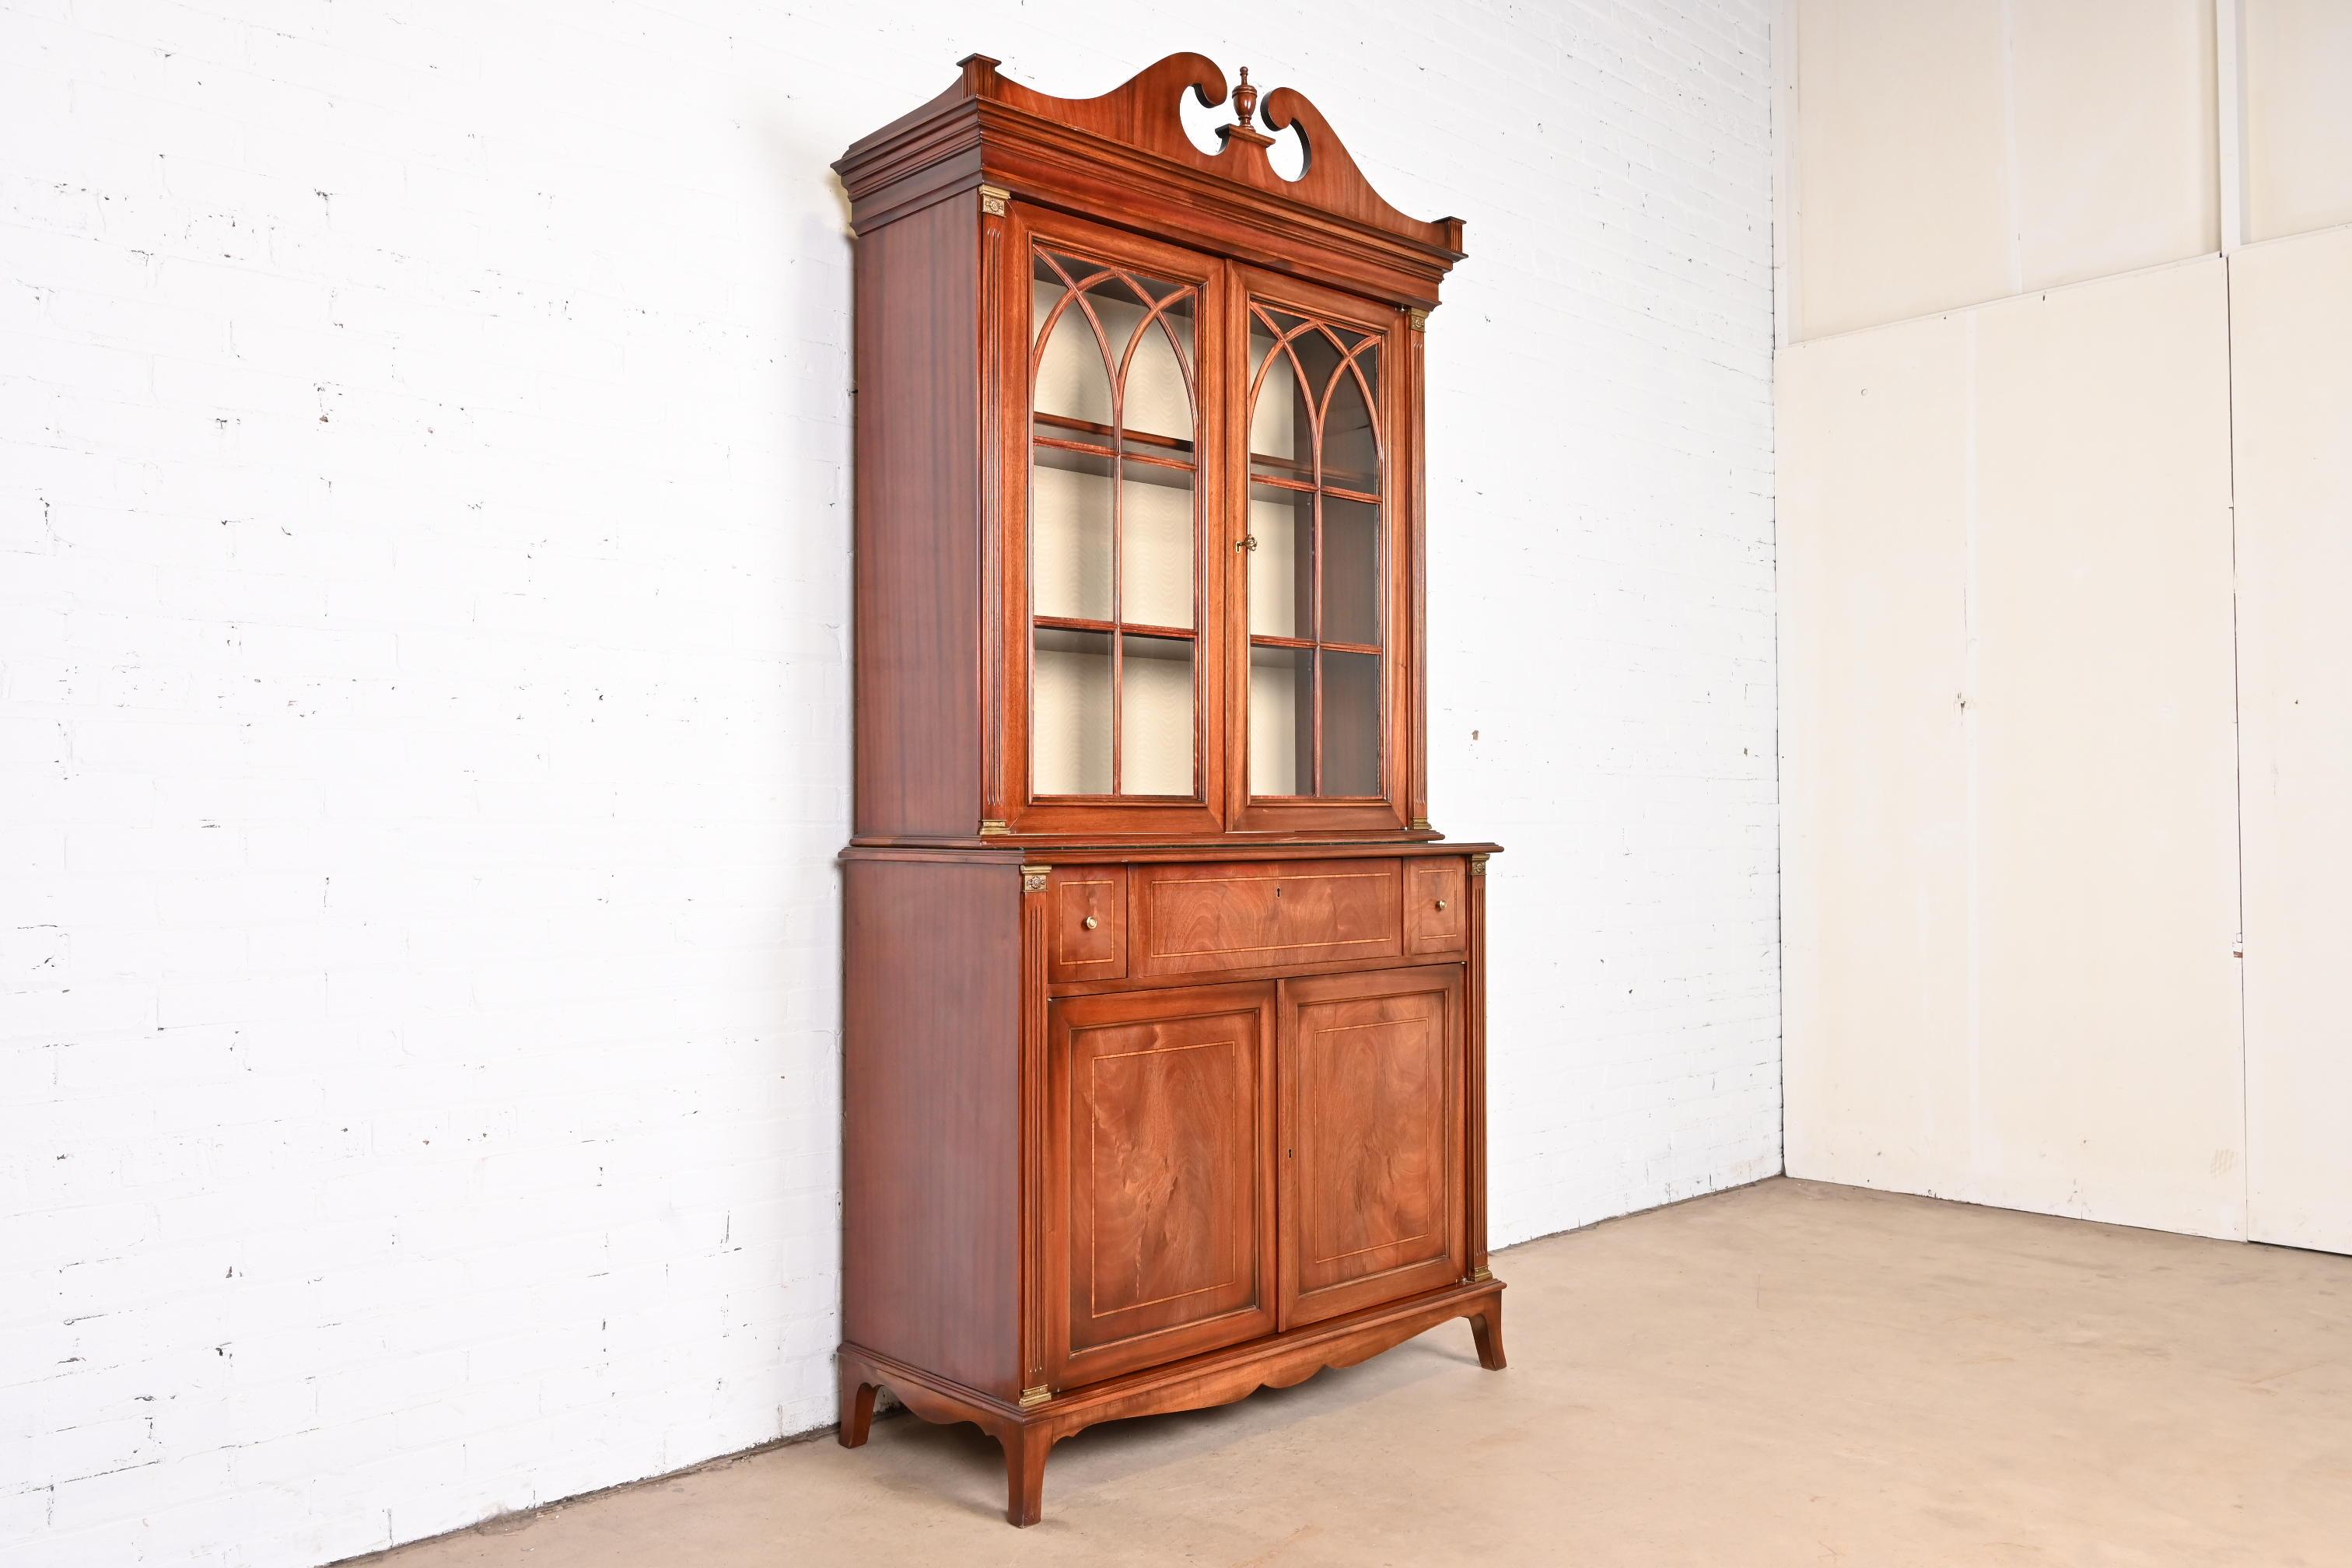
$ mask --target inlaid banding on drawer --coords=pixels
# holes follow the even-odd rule
[[[1055,869],[1049,882],[1047,978],[1053,984],[1123,978],[1127,973],[1128,871],[1121,866],[1083,865]]]
[[[1407,951],[1413,955],[1463,952],[1466,929],[1465,909],[1465,861],[1458,857],[1412,862],[1405,868],[1406,903],[1405,924]]]
[[[1351,860],[1222,863],[1139,868],[1133,969],[1139,975],[1192,973],[1393,956],[1402,952],[1401,871],[1395,859]]]

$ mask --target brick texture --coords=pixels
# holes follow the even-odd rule
[[[972,48],[1051,90],[1098,91],[1168,49],[1191,47],[1307,89],[1406,211],[1465,216],[1474,253],[1430,326],[1434,785],[1439,826],[1505,841],[1493,872],[1494,1218],[1506,1242],[1769,1173],[1780,1165],[1772,620],[1769,54],[1764,2],[1423,7],[1325,4],[1220,37],[1214,14],[1110,28],[1071,0],[865,6],[256,0],[0,0],[0,1558],[11,1563],[302,1568],[829,1423],[838,1263],[838,849],[847,823],[848,280],[844,205],[826,165],[846,142],[935,92]]]

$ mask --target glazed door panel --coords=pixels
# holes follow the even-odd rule
[[[1047,1230],[1048,1376],[1063,1388],[1257,1336],[1273,1329],[1273,986],[1260,984],[1077,998],[1051,1004],[1048,1026]]]
[[[1446,965],[1368,973],[1314,976],[1281,983],[1280,1068],[1283,1087],[1281,1282],[1282,1322],[1289,1328],[1451,1283],[1466,1274],[1463,1148],[1465,1047],[1463,970]]]
[[[1208,571],[1222,485],[1213,461],[1223,426],[1224,368],[1217,325],[1224,313],[1223,268],[1208,258],[1064,217],[1015,208],[1003,283],[1004,344],[1003,430],[1008,802],[1014,831],[1215,832],[1220,824],[1223,702],[1216,585]]]
[[[1242,275],[1233,457],[1237,543],[1231,649],[1234,721],[1227,748],[1236,827],[1400,829],[1411,742],[1407,710],[1412,616],[1407,442],[1415,364],[1401,311],[1259,273]]]

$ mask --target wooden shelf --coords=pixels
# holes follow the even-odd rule
[[[1385,651],[1381,645],[1372,643],[1356,643],[1253,634],[1249,639],[1252,647],[1307,650],[1318,648],[1335,652],[1378,657]]]
[[[1299,477],[1306,466],[1282,460],[1267,459],[1253,454],[1251,483],[1309,495],[1319,489],[1326,494],[1378,506],[1381,501],[1376,477],[1354,472],[1327,472],[1319,488],[1310,475]],[[1289,471],[1278,473],[1259,472],[1261,465],[1276,466]]]
[[[1111,451],[1117,433],[1108,426],[1064,416],[1034,411],[1032,422],[1040,428],[1063,433],[1057,439],[1089,450]],[[1151,456],[1192,461],[1196,448],[1192,439],[1128,429],[1119,439],[1129,456]],[[1040,441],[1050,438],[1040,435]]]
[[[1116,460],[1125,480],[1170,488],[1189,489],[1194,484],[1195,467],[1191,461],[1167,458],[1155,451],[1118,453],[1108,447],[1062,437],[1040,436],[1033,444],[1040,465],[1108,480]]]
[[[1193,628],[1155,626],[1147,624],[1123,623],[1087,618],[1041,615],[1034,617],[1034,625],[1041,629],[1125,634],[1131,637],[1183,639],[1193,639],[1197,636]]]

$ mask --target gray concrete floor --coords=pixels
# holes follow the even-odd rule
[[[1448,1324],[1369,1363],[1217,1410],[1099,1426],[1057,1447],[1046,1476],[1044,1523],[1023,1532],[1003,1524],[1000,1454],[976,1429],[887,1418],[855,1453],[825,1437],[556,1507],[365,1560],[403,1568],[740,1568],[840,1563],[1375,1564],[2342,1564],[2352,1562],[2352,1258],[2219,1243],[1780,1179],[1500,1253],[1509,1371],[1480,1372],[1466,1323]]]

